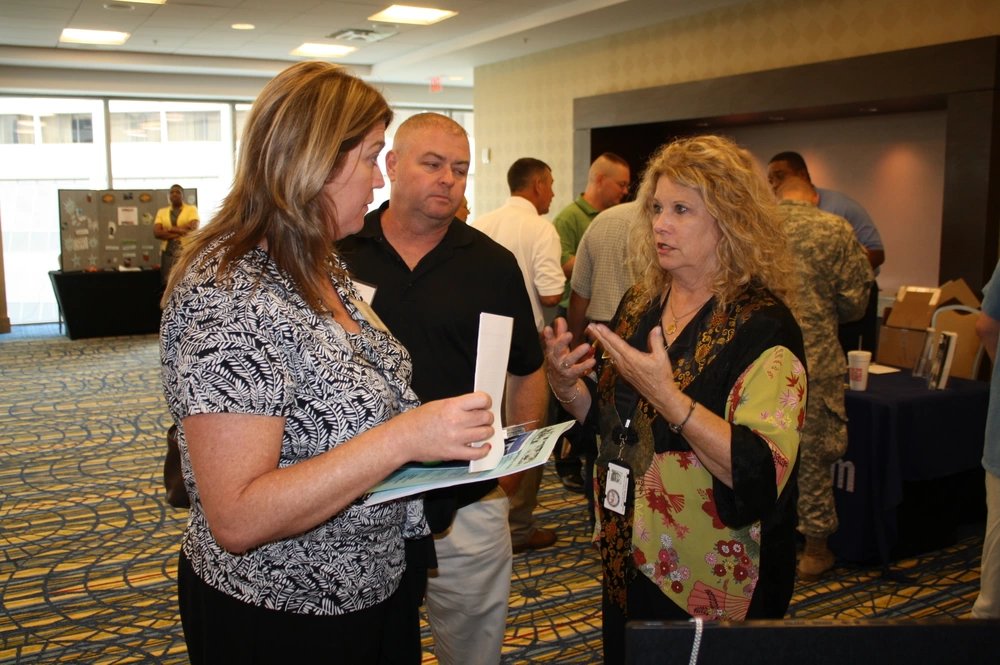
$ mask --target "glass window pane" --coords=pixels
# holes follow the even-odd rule
[[[161,142],[160,118],[158,112],[137,112],[119,113],[111,112],[112,143],[141,142]]]
[[[172,142],[185,141],[221,141],[221,111],[175,111],[166,113],[167,129],[167,140]]]
[[[5,144],[32,144],[35,142],[34,133],[34,117],[31,115],[9,114],[0,114],[0,143]]]
[[[93,116],[89,114],[69,113],[58,113],[50,115],[41,116],[40,120],[41,124],[42,143],[93,143]]]
[[[147,100],[109,100],[109,110],[112,115],[155,117],[164,129],[162,142],[157,143],[120,140],[113,133],[111,149],[112,189],[138,189],[143,188],[166,189],[178,183],[188,192],[196,190],[198,207],[202,224],[208,223],[232,183],[233,174],[232,107],[228,103],[174,102]]]
[[[9,317],[14,324],[49,322],[58,320],[55,299],[47,272],[58,269],[61,240],[58,189],[103,189],[107,187],[107,168],[102,101],[91,99],[1,97],[0,102],[0,178],[0,215],[2,219],[4,266],[8,278],[5,282]],[[18,145],[8,141],[8,131],[19,120],[24,121],[24,132],[18,134]],[[34,137],[36,118],[42,138],[37,144]]]

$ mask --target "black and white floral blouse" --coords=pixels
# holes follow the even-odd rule
[[[285,421],[279,464],[284,468],[330,449],[418,404],[409,383],[412,370],[410,355],[395,338],[367,322],[351,301],[360,299],[353,285],[332,279],[349,312],[361,325],[361,334],[350,334],[330,317],[319,316],[307,306],[290,281],[261,249],[255,249],[230,266],[228,282],[216,281],[217,258],[191,268],[173,292],[161,323],[162,376],[167,403],[176,421],[195,414],[223,412],[283,417]],[[197,575],[209,585],[239,600],[272,609],[315,615],[343,614],[375,605],[394,593],[404,568],[404,538],[427,534],[421,500],[391,502],[365,508],[358,500],[327,521],[298,536],[268,543],[240,555],[229,553],[215,541],[206,522],[191,469],[184,429],[178,428],[185,483],[193,503],[182,546]]]

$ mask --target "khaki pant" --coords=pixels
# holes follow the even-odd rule
[[[985,475],[987,514],[986,530],[983,547],[981,569],[981,588],[972,610],[972,618],[991,619],[1000,618],[1000,478],[987,471]]]

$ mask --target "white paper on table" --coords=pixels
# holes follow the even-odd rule
[[[470,461],[469,472],[477,472],[493,469],[499,464],[504,452],[504,433],[501,408],[512,335],[513,318],[482,312],[480,317],[474,385],[474,390],[487,392],[491,396],[494,428],[494,433],[491,439],[485,443],[491,443],[491,450],[487,456],[479,460]]]

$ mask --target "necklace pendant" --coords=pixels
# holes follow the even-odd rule
[[[675,321],[668,325],[667,329],[666,330],[666,334],[671,336],[676,332],[677,328],[677,322],[675,319]]]

